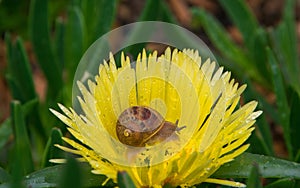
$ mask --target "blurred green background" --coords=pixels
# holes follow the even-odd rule
[[[70,157],[53,146],[54,143],[62,144],[61,135],[67,135],[65,126],[49,113],[49,108],[57,109],[57,102],[71,107],[73,77],[78,63],[83,54],[93,41],[113,28],[137,21],[164,21],[180,25],[192,31],[205,41],[214,52],[219,64],[230,70],[240,83],[247,83],[248,87],[243,96],[243,103],[255,99],[264,113],[257,121],[255,132],[248,141],[251,145],[248,151],[232,163],[223,167],[215,173],[215,177],[244,179],[249,187],[299,187],[300,169],[300,84],[299,43],[300,27],[299,16],[300,8],[296,0],[228,0],[211,1],[207,0],[141,0],[70,0],[66,1],[54,0],[1,0],[0,5],[0,144],[0,187],[99,187],[106,177],[92,175],[88,166],[79,164],[71,158],[66,165],[56,165],[49,163],[49,159],[54,158]],[[142,44],[129,48],[129,53],[133,54],[142,47],[161,50],[162,46],[154,46]],[[215,185],[201,184],[196,187],[215,187]],[[116,186],[110,181],[107,186]],[[122,183],[120,187],[129,186]]]

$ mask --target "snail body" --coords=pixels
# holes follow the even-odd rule
[[[124,144],[131,146],[138,147],[143,147],[147,145],[153,145],[157,143],[161,142],[170,137],[177,129],[177,121],[175,124],[164,120],[160,113],[153,109],[149,107],[141,106],[132,106],[123,111],[120,115],[117,122],[116,127],[116,131],[118,139]]]

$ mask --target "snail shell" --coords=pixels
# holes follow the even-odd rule
[[[177,127],[177,123],[175,124],[164,120],[160,113],[153,109],[149,107],[141,106],[132,106],[122,112],[119,117],[116,126],[116,131],[118,139],[124,144],[137,147],[142,147],[146,145],[153,145],[160,142],[164,141],[165,139],[169,137],[176,131]]]

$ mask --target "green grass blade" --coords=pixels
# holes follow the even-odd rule
[[[168,4],[164,1],[159,1],[160,3],[161,13],[162,11],[160,18],[161,16],[161,20],[165,22],[171,23],[178,24],[178,23],[175,17],[174,16],[174,15],[170,9]]]
[[[252,63],[255,64],[256,68],[264,80],[264,87],[270,89],[270,85],[268,83],[272,82],[271,81],[271,74],[268,67],[267,58],[266,47],[268,43],[267,42],[267,35],[265,30],[261,28],[258,28],[255,32],[253,37],[251,41],[250,39],[250,44],[246,45],[248,46],[248,50],[249,54],[252,58],[253,59]]]
[[[12,94],[14,99],[19,100],[23,103],[30,100],[34,98],[36,98],[36,94],[33,81],[32,74],[29,63],[28,58],[26,54],[22,40],[18,37],[14,46],[12,42],[11,38],[9,34],[6,34],[5,39],[7,49],[8,69],[8,74],[7,76]]]
[[[300,149],[296,152],[295,159],[294,161],[299,163],[300,161]]]
[[[134,46],[130,46],[123,50],[127,53],[133,56],[133,59],[137,59],[136,58],[141,49],[145,48],[145,44],[144,43],[140,43],[136,44],[132,41],[140,41],[137,39],[140,39],[142,34],[142,38],[149,37],[149,32],[145,33],[144,30],[145,32],[144,28],[139,25],[136,25],[134,29],[132,29],[132,31],[130,35],[125,43],[130,44],[135,44]],[[158,19],[158,15],[159,15],[161,11],[160,2],[159,0],[147,0],[141,15],[139,18],[139,21],[154,21]],[[155,11],[152,10],[157,10]]]
[[[34,51],[36,55],[39,64],[47,80],[48,84],[48,92],[52,97],[56,97],[60,90],[62,86],[62,68],[57,62],[51,44],[48,22],[48,0],[32,0],[30,5],[29,26],[29,32]]]
[[[176,23],[176,22],[170,11],[165,3],[165,2],[157,0],[147,0],[141,15],[138,20],[141,21],[162,21]],[[153,33],[151,30],[149,31],[140,25],[135,25],[135,27],[131,32],[130,36],[128,38],[125,43],[130,44],[136,44],[131,46],[130,46],[124,50],[125,52],[131,54],[134,60],[135,59],[140,51],[140,49],[145,48],[145,43],[136,43],[132,41],[141,41],[138,39],[142,38],[144,39],[148,37],[150,38]]]
[[[231,60],[239,61],[238,60],[239,58],[242,64],[243,65],[237,65],[242,67],[246,66],[245,61],[246,57],[245,55],[237,46],[232,40],[225,30],[225,29],[214,17],[204,10],[203,9],[193,8],[192,11],[194,22],[198,21],[201,25],[205,31],[212,42],[218,49],[222,54]]]
[[[300,179],[300,163],[297,163],[289,161],[268,156],[254,154],[248,153],[244,153],[238,157],[233,161],[225,164],[218,169],[213,175],[213,177],[218,178],[248,178],[252,169],[254,163],[259,167],[259,171],[261,175],[261,177],[266,178],[291,178]]]
[[[9,172],[6,172],[1,166],[0,168],[0,184],[10,181],[11,177],[8,173]]]
[[[238,28],[242,34],[246,45],[251,43],[258,27],[258,24],[254,16],[251,12],[245,1],[241,0],[228,1],[226,0],[219,0],[219,2],[225,10],[229,16],[230,18]]]
[[[280,121],[278,117],[278,113],[274,108],[266,99],[263,95],[256,91],[253,85],[250,81],[251,80],[247,80],[247,88],[245,92],[246,101],[249,101],[254,99],[258,101],[259,108],[262,109],[263,109],[264,113],[268,114],[276,124],[280,124]],[[268,139],[270,139],[272,138],[268,136]],[[274,144],[269,144],[272,145]]]
[[[66,24],[65,35],[64,33],[65,39],[65,66],[67,70],[68,74],[67,83],[72,83],[73,82],[73,78],[78,64],[84,52],[84,42],[85,28],[84,19],[81,11],[79,7],[75,5],[74,5],[69,8],[68,13],[68,20]]]
[[[293,40],[297,40],[295,36],[291,34],[292,30],[290,24],[289,26],[286,22],[282,22],[276,29],[273,33],[272,37],[272,41],[275,49],[276,49],[276,54],[280,62],[281,68],[283,71],[285,76],[285,80],[296,90],[300,93],[299,79],[299,69],[297,53],[296,41]]]
[[[32,112],[36,110],[34,109],[37,108],[39,102],[38,98],[35,98],[33,99],[29,101],[28,101],[22,105],[22,108],[24,117],[26,117],[32,115]],[[38,114],[34,114],[35,116]]]
[[[20,166],[15,168],[19,168],[23,175],[33,171],[34,168],[29,139],[27,131],[24,117],[21,105],[18,101],[13,101],[11,104],[11,110],[12,124],[14,129],[15,145],[14,159],[19,161],[20,165]]]
[[[300,69],[297,44],[296,24],[295,13],[295,6],[296,0],[286,0],[285,3],[283,18],[282,22],[278,26],[272,34],[272,40],[273,44],[276,49],[276,54],[280,62],[281,68],[285,74],[285,78],[292,87],[300,94]]]
[[[295,185],[295,179],[289,178],[284,178],[286,179],[281,179],[271,183],[270,184],[265,186],[265,188],[294,188],[292,187],[296,188]]]
[[[267,144],[266,140],[262,132],[263,132],[261,127],[267,125],[268,125],[266,121],[265,117],[260,117],[259,120],[256,121],[255,131],[254,132],[250,137],[248,142],[250,145],[250,146],[247,151],[252,153],[266,155],[274,156],[275,155],[273,152],[273,146],[269,147]]]
[[[0,150],[2,150],[2,149],[7,142],[13,131],[12,132],[11,120],[12,119],[8,118],[0,125]]]
[[[267,39],[264,29],[260,28],[254,16],[247,5],[245,1],[241,0],[228,1],[224,0],[218,0],[227,13],[232,21],[238,28],[243,36],[245,46],[247,46],[249,50],[249,54],[250,54],[253,60],[253,64],[255,64],[257,69],[264,79],[265,86],[270,80],[269,72],[267,68],[267,57],[265,51],[265,47],[267,43]]]
[[[32,124],[41,135],[44,136],[46,135],[44,131],[41,127],[41,124],[39,118],[38,111],[37,113],[38,103],[37,94],[36,94],[33,80],[29,62],[28,58],[26,54],[22,40],[18,37],[14,45],[8,33],[5,38],[7,50],[8,66],[8,73],[6,77],[11,91],[14,99],[19,101],[26,106],[23,107],[30,108],[23,112],[27,113],[31,113],[28,115],[31,119]]]
[[[275,156],[274,147],[271,133],[270,128],[265,115],[262,115],[256,122],[256,129],[255,131],[256,135],[260,142],[265,152],[260,154],[265,154],[271,156]],[[257,146],[255,145],[250,146],[253,148],[254,148]],[[257,153],[255,149],[254,152],[255,153]]]
[[[172,23],[177,23],[175,18],[168,6],[164,1],[154,0],[147,0],[144,8],[140,17],[139,16],[139,21],[153,21],[157,20],[158,21],[162,21]],[[156,11],[153,11],[154,10]]]
[[[247,180],[247,188],[262,188],[261,182],[260,179],[259,168],[255,165],[254,164],[251,170],[250,174]]]
[[[62,172],[62,175],[60,179],[58,188],[81,188],[82,186],[82,173],[79,165],[77,161],[73,158],[69,158]]]
[[[291,141],[294,157],[295,160],[297,160],[296,155],[299,150],[300,152],[300,140],[299,142],[300,134],[300,118],[299,114],[300,110],[300,98],[297,92],[295,90],[291,95],[291,105],[290,118],[289,116],[290,122],[290,126]]]
[[[59,148],[55,147],[55,143],[56,144],[62,145],[62,134],[59,128],[53,128],[51,132],[51,134],[48,140],[45,150],[42,163],[42,167],[44,167],[53,166],[54,164],[49,162],[50,159],[58,159],[63,157],[63,152]]]
[[[192,9],[192,13],[195,21],[199,21],[201,25],[204,29],[211,41],[221,54],[227,58],[231,61],[236,63],[237,67],[238,65],[242,70],[246,70],[248,71],[244,71],[248,73],[251,78],[262,83],[264,83],[264,78],[258,73],[256,69],[255,64],[253,64],[249,58],[232,40],[227,33],[227,32],[224,28],[217,20],[204,10],[200,9],[196,8],[198,9]]]
[[[60,18],[59,17],[56,21],[55,28],[55,41],[54,45],[55,49],[55,56],[60,67],[64,67],[65,63],[65,53],[64,49],[65,31],[65,26],[62,19]]]
[[[264,150],[264,153],[260,153],[260,154],[265,154],[273,156],[275,155],[273,147],[273,143],[272,136],[269,124],[268,123],[266,118],[266,114],[270,115],[272,118],[273,116],[277,117],[277,113],[273,112],[274,111],[273,109],[265,99],[257,92],[255,90],[252,83],[248,80],[247,83],[247,88],[244,93],[245,101],[250,101],[254,98],[257,100],[259,105],[258,108],[264,110],[264,114],[263,114],[257,119],[256,124],[255,136],[259,141]],[[251,144],[253,145],[249,146],[254,149],[256,149],[256,145]],[[257,153],[257,149],[252,152]]]
[[[124,171],[122,172],[118,172],[117,178],[118,184],[120,188],[134,188],[135,186],[132,180],[128,174]]]
[[[57,187],[58,183],[61,179],[62,173],[65,169],[65,165],[56,165],[54,166],[45,168],[34,172],[26,176],[24,180],[24,183],[26,187],[34,187],[38,188],[45,187]],[[106,177],[102,175],[96,175],[91,173],[91,169],[89,165],[87,164],[79,164],[81,172],[83,176],[83,180],[82,185],[84,185],[84,187],[97,187],[101,186],[102,183],[106,181],[107,177]],[[5,183],[0,185],[0,188],[10,188],[10,187],[9,183]],[[106,186],[113,187],[115,187],[111,180],[106,183]]]
[[[160,1],[158,0],[147,0],[145,6],[139,19],[139,21],[150,21],[157,20],[159,14],[158,14],[160,11]],[[154,10],[156,11],[153,11]]]
[[[268,48],[267,49],[268,58],[269,66],[270,64],[273,80],[273,84],[274,90],[276,97],[276,101],[278,112],[280,123],[283,128],[284,134],[285,142],[287,146],[289,157],[292,158],[293,154],[291,142],[290,127],[289,116],[290,118],[290,109],[288,103],[284,84],[281,72],[280,71],[277,60],[276,60],[273,52]]]
[[[23,115],[27,120],[28,118],[28,125],[35,128],[35,131],[31,130],[31,134],[34,139],[40,138],[41,140],[37,143],[45,144],[47,137],[46,129],[47,130],[49,130],[45,127],[42,126],[46,125],[49,126],[48,122],[46,123],[42,123],[40,115],[41,113],[41,109],[40,105],[39,100],[38,98],[35,98],[31,100],[22,105],[22,109]],[[35,135],[33,134],[38,133]]]
[[[300,69],[298,52],[297,43],[297,35],[296,30],[297,32],[296,25],[297,23],[295,17],[296,19],[295,5],[296,7],[296,0],[286,0],[285,3],[283,18],[283,23],[281,24],[285,24],[283,34],[284,34],[287,41],[283,41],[285,42],[285,46],[283,46],[288,48],[284,50],[285,54],[285,59],[290,61],[290,72],[294,73],[295,78],[294,79],[296,80],[293,80],[298,87],[296,89],[300,89],[299,80],[300,82]],[[297,90],[299,95],[299,90]],[[286,44],[289,43],[289,45]]]
[[[87,39],[87,47],[101,36],[111,30],[112,24],[115,19],[117,4],[118,0],[109,0],[111,1],[103,0],[89,0],[87,1],[82,1],[81,3],[81,7],[84,17],[87,31],[86,35]]]

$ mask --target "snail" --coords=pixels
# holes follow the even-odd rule
[[[176,131],[182,130],[177,127],[178,123],[178,119],[175,124],[164,120],[161,114],[155,110],[149,107],[143,106],[132,106],[123,111],[120,115],[117,121],[116,126],[116,131],[118,139],[124,144],[131,146],[138,147],[143,147],[147,145],[153,145],[163,141],[170,137]]]

